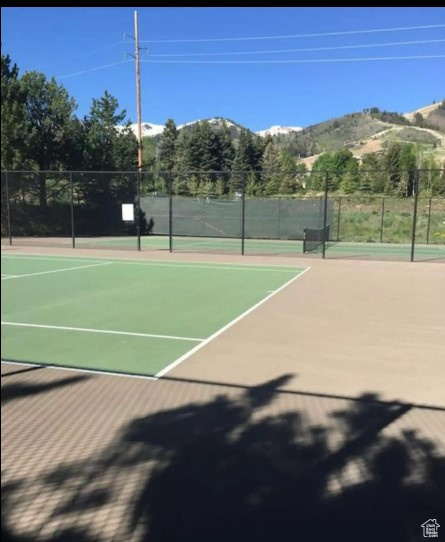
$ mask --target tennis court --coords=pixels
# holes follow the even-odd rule
[[[415,532],[442,493],[440,476],[444,449],[444,283],[442,265],[331,259],[291,260],[287,257],[248,257],[200,253],[140,252],[131,256],[128,251],[29,247],[26,253],[14,247],[2,249],[2,359],[29,362],[31,366],[2,362],[2,481],[3,509],[10,532],[39,541],[179,540],[182,534],[158,537],[151,518],[169,527],[178,523],[170,518],[186,518],[180,525],[188,540],[194,538],[197,521],[220,526],[220,514],[242,511],[237,495],[261,496],[243,540],[258,539],[272,519],[285,532],[298,532],[303,521],[307,521],[306,539],[311,536],[314,521],[330,512],[336,526],[340,509],[342,524],[349,525],[352,504],[343,505],[348,494],[358,510],[371,510],[373,517],[362,520],[371,526],[386,510],[395,515],[385,496],[400,504],[413,495],[411,487],[378,478],[382,461],[388,472],[402,472],[398,465],[410,464],[408,476],[430,493],[418,493],[421,514],[406,516],[406,508],[399,505],[396,520],[401,525],[413,516]],[[251,537],[250,524],[257,526],[258,536]],[[286,483],[296,491],[282,493]],[[217,502],[213,498],[216,488],[221,488]]]
[[[90,258],[80,258],[22,255],[2,255],[2,359],[86,369],[152,376],[163,375],[299,277],[306,269],[299,267],[177,262]]]
[[[326,258],[348,258],[405,261],[410,261],[412,247],[410,243],[339,242],[329,241],[326,246]],[[242,249],[242,239],[178,236],[172,236],[172,252],[199,252],[233,254],[240,254]],[[244,239],[244,254],[249,255],[271,255],[303,257],[303,240],[267,239]],[[103,237],[76,237],[75,246],[81,248],[112,249],[138,251],[137,236],[105,236]],[[425,244],[415,243],[414,261],[430,261],[445,262],[445,244]],[[63,238],[57,237],[38,238],[26,237],[22,238],[18,237],[13,240],[13,246],[45,246],[72,247],[72,239],[68,237]],[[141,251],[169,251],[169,236],[152,235],[141,237]],[[320,257],[321,245],[317,250],[307,253],[311,257]]]

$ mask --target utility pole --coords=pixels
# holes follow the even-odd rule
[[[135,55],[128,54],[135,59],[136,83],[137,113],[137,123],[138,127],[137,129],[138,151],[138,169],[140,173],[142,169],[142,129],[141,106],[140,77],[140,51],[139,42],[138,19],[138,14],[136,10],[134,13],[134,24],[135,34],[134,38],[131,35],[125,34],[125,38],[127,36],[133,39],[135,43]]]
[[[142,169],[142,131],[141,106],[140,83],[140,75],[139,42],[138,19],[138,14],[136,10],[134,13],[135,39],[135,54],[136,76],[137,109],[138,135],[138,168],[140,172]]]

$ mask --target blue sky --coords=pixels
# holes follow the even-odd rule
[[[292,63],[157,63],[153,61],[327,60],[331,59],[445,55],[445,40],[445,31],[444,27],[378,32],[361,31],[445,24],[445,9],[441,8],[83,8],[74,8],[2,8],[2,53],[9,53],[22,72],[29,70],[41,71],[63,84],[78,103],[78,116],[88,113],[93,97],[98,98],[107,90],[116,97],[134,123],[136,118],[134,62],[123,62],[125,52],[134,53],[134,43],[123,39],[123,33],[134,34],[133,12],[138,9],[140,40],[154,40],[140,45],[150,49],[141,55],[142,116],[144,121],[162,124],[170,117],[179,123],[216,116],[228,117],[256,131],[274,125],[305,126],[371,106],[394,111],[407,112],[445,97],[445,58],[434,58],[348,62]],[[337,33],[339,34],[273,39],[179,42],[164,43],[159,40],[213,40],[217,38],[244,38]],[[227,55],[233,53],[328,48],[324,50]],[[361,48],[357,45],[398,44]],[[110,67],[93,71],[88,70],[117,63]]]

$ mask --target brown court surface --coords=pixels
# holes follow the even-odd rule
[[[2,364],[2,526],[28,540],[133,541],[146,540],[323,540],[330,539],[357,540],[357,528],[362,540],[422,540],[420,525],[431,517],[445,518],[443,497],[445,484],[445,267],[426,263],[377,262],[253,257],[201,254],[138,253],[28,247],[22,252],[89,256],[311,266],[309,271],[158,381]]]

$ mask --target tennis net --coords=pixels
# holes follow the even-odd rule
[[[303,253],[312,252],[319,250],[323,247],[323,244],[329,240],[329,230],[330,226],[328,225],[324,228],[317,229],[311,228],[305,228],[304,231],[303,249]]]

